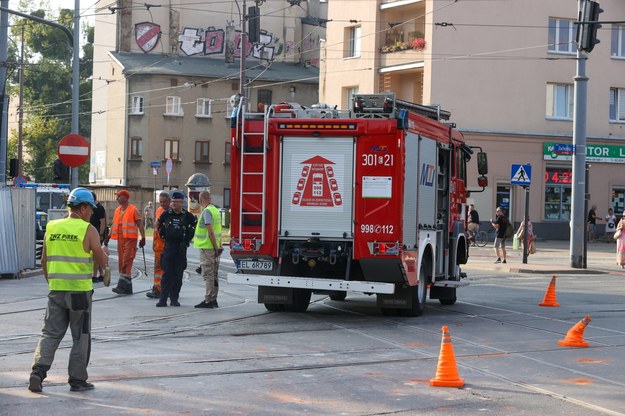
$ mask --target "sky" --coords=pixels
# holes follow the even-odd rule
[[[79,0],[79,3],[81,11],[81,17],[91,21],[92,23],[94,19],[95,9],[96,5],[101,6],[111,3],[114,0]],[[48,3],[50,8],[45,7],[46,10],[50,10],[56,17],[58,9],[65,8],[73,9],[75,6],[75,0],[34,0],[33,3],[37,5],[41,3]],[[19,0],[9,0],[9,8],[15,10],[19,10]]]

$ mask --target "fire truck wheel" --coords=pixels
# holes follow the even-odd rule
[[[439,301],[441,305],[454,305],[456,302],[457,298],[455,294],[455,290],[457,289],[453,289],[453,293],[454,293],[453,297],[447,298],[440,298]]]
[[[281,312],[285,310],[284,307],[284,305],[280,304],[275,304],[265,303],[264,305],[267,310],[271,312]]]
[[[311,297],[312,292],[310,290],[302,289],[293,289],[293,300],[291,305],[284,305],[285,311],[290,312],[305,312],[309,305]]]
[[[348,293],[339,291],[340,292],[334,292],[329,295],[330,299],[336,301],[342,301],[346,299],[346,296],[347,294]]]
[[[404,316],[415,317],[421,316],[425,308],[426,301],[427,297],[427,274],[428,266],[427,268],[425,260],[421,265],[421,269],[419,273],[419,278],[418,285],[410,288],[411,292],[412,300],[412,307],[409,309],[402,310]]]

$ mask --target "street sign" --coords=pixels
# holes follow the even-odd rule
[[[158,175],[158,169],[156,168],[152,168],[152,171],[153,175],[156,175],[154,176]]]
[[[162,163],[159,161],[154,161],[150,162],[150,167],[154,168],[158,168],[162,166]]]
[[[24,176],[18,175],[13,180],[13,185],[17,187],[18,187],[25,184],[27,182]]]
[[[60,140],[58,146],[58,154],[59,158],[63,164],[69,167],[77,167],[83,164],[89,160],[90,148],[89,142],[82,136],[74,133],[67,135]]]
[[[173,167],[173,164],[172,159],[168,158],[166,161],[166,166],[165,164],[166,170],[167,175],[170,175],[172,171]]]
[[[531,164],[520,165],[522,164],[513,164],[511,167],[511,184],[514,185],[529,186],[531,183]]]

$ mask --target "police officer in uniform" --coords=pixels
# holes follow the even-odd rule
[[[91,276],[93,265],[104,267],[108,262],[108,250],[100,245],[100,237],[98,232],[89,221],[95,207],[93,195],[86,188],[75,188],[68,197],[69,217],[49,222],[47,225],[41,261],[44,275],[49,285],[48,305],[41,336],[35,351],[28,389],[33,392],[42,392],[42,383],[51,367],[55,353],[69,326],[73,341],[68,367],[70,391],[92,390],[94,386],[86,381],[88,377],[87,368],[90,356],[91,342],[90,332],[93,285]]]
[[[170,297],[170,306],[181,306],[178,301],[182,283],[183,273],[187,266],[187,257],[186,259],[187,248],[194,235],[196,220],[194,216],[183,208],[184,194],[178,191],[172,193],[170,209],[161,215],[157,221],[157,227],[161,236],[165,241],[165,248],[161,260],[161,264],[164,272],[161,284],[161,291],[157,307],[163,307],[167,306],[167,298]]]

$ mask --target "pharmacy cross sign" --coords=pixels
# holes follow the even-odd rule
[[[89,160],[90,150],[89,142],[82,136],[74,133],[67,135],[60,140],[58,146],[58,154],[59,158],[63,164],[69,167],[77,167],[83,164]]]
[[[531,164],[520,165],[522,164],[512,164],[511,169],[511,179],[510,183],[513,185],[529,186],[531,183]]]

